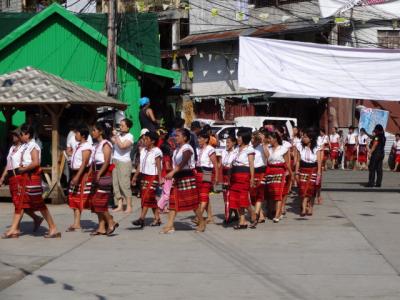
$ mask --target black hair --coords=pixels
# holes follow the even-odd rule
[[[310,140],[310,148],[312,152],[317,146],[317,137],[318,135],[316,130],[314,129],[316,128],[309,128],[305,130],[304,133]],[[304,143],[302,141],[302,146],[305,147]]]
[[[207,140],[207,144],[209,143],[210,139],[210,135],[207,131],[203,129],[198,135],[198,137],[199,137],[203,138]]]
[[[94,125],[95,128],[100,131],[103,138],[105,139],[109,139],[111,136],[112,130],[112,126],[110,123],[106,122],[96,122]]]
[[[129,129],[132,128],[133,124],[131,120],[127,118],[123,118],[125,119],[121,120],[122,123],[122,120]]]
[[[240,128],[237,133],[237,137],[241,137],[244,144],[247,145],[250,143],[252,137],[252,133],[251,130],[243,128]]]
[[[20,129],[22,135],[23,134],[29,134],[30,138],[33,138],[34,134],[34,130],[32,126],[26,123],[22,125]]]
[[[161,150],[164,156],[172,156],[172,152],[171,147],[167,141],[164,141],[160,146],[160,150]]]
[[[274,125],[274,122],[271,120],[265,119],[263,122],[263,126],[270,125]]]
[[[298,131],[296,135],[293,136],[299,138],[301,137],[300,131],[301,133],[301,129],[297,126],[293,126],[293,129],[297,129],[297,131]]]
[[[80,133],[80,135],[86,139],[87,141],[89,134],[89,130],[87,126],[85,125],[79,125],[78,127],[77,125],[76,131]]]
[[[365,128],[361,128],[360,131],[361,132],[367,133],[366,132]]]
[[[399,136],[400,138],[400,133],[396,133],[395,136]]]
[[[183,128],[185,123],[185,120],[179,117],[176,117],[174,121],[174,127],[177,129]]]
[[[237,140],[235,136],[234,135],[230,135],[226,138],[229,139],[234,143],[237,144]]]
[[[277,140],[278,144],[281,145],[282,145],[282,139],[280,135],[276,132],[268,132],[267,135],[267,137],[269,137]]]
[[[355,128],[353,126],[349,126],[348,130],[349,129],[350,130],[354,130]]]
[[[377,124],[374,129],[374,131],[378,134],[384,134],[384,129],[382,125],[381,124]]]
[[[191,129],[201,129],[201,125],[199,121],[193,121],[191,124]]]
[[[190,140],[191,135],[189,130],[185,128],[178,128],[177,131],[179,131],[183,136],[185,138],[187,143],[191,141]]]
[[[284,127],[282,126],[278,126],[276,127],[276,131],[278,131],[281,135],[281,139],[287,141],[288,139],[288,137]]]
[[[145,136],[150,138],[150,141],[151,139],[154,143],[155,144],[157,143],[159,139],[159,135],[156,132],[150,131],[148,132],[147,132],[144,134]]]
[[[327,134],[326,133],[325,129],[321,128],[319,129],[321,133],[322,132],[323,134]]]
[[[205,124],[207,125],[204,125],[202,130],[205,131],[210,131],[211,130],[211,126],[209,124]]]

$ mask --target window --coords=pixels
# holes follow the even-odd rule
[[[11,0],[6,0],[6,8],[10,8],[11,4]]]
[[[400,30],[378,30],[378,43],[379,47],[393,49],[400,49]]]

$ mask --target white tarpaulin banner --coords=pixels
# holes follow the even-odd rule
[[[322,44],[307,43],[279,40],[244,37],[240,37],[240,48],[238,78],[240,87],[265,91],[320,97],[332,97],[400,101],[400,50],[395,50],[372,48],[355,48]]]
[[[322,18],[324,18],[332,16],[338,13],[342,13],[358,5],[364,6],[364,8],[378,15],[384,13],[394,16],[400,17],[400,0],[319,0],[319,4]]]

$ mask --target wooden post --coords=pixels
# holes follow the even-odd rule
[[[45,109],[49,112],[51,117],[52,131],[51,156],[52,154],[52,164],[51,181],[52,187],[55,186],[52,192],[52,204],[61,204],[65,202],[57,186],[59,178],[59,167],[58,163],[59,157],[59,119],[65,107],[60,105],[54,106],[44,105]]]

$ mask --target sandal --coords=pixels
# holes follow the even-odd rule
[[[159,234],[170,234],[175,232],[175,228],[171,227],[169,228],[162,228],[164,229],[160,231]]]
[[[233,226],[234,231],[235,230],[239,230],[246,229],[248,228],[248,225],[247,224],[241,225],[240,224]]]
[[[68,227],[66,231],[67,232],[75,232],[79,230],[81,230],[81,228],[76,228],[71,225],[71,226]]]
[[[90,236],[105,235],[107,235],[107,232],[102,233],[104,232],[94,231],[90,233]]]
[[[131,225],[138,226],[139,228],[143,228],[145,226],[145,222],[144,219],[140,219],[140,218],[136,220],[131,222],[133,224]]]
[[[42,237],[47,238],[61,238],[61,232],[56,232],[58,233],[48,234],[46,234]]]
[[[115,223],[113,227],[110,227],[108,232],[105,234],[109,236],[112,235],[119,226],[119,223]]]
[[[152,227],[160,226],[162,224],[161,220],[155,220],[149,225]]]
[[[45,218],[39,217],[39,218],[36,222],[36,220],[34,221],[33,232],[37,232],[37,231],[40,227],[40,226],[42,223],[44,219]]]
[[[1,239],[8,239],[19,238],[20,234],[21,233],[14,233],[10,234],[4,233],[1,237]]]

